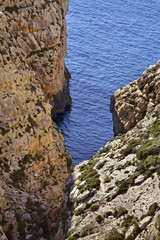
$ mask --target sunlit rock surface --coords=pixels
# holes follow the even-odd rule
[[[119,135],[109,142],[95,154],[91,160],[83,162],[75,167],[73,173],[64,190],[66,195],[66,205],[61,216],[61,227],[57,233],[55,239],[64,239],[71,240],[75,239],[96,240],[102,239],[107,240],[114,239],[141,240],[143,239],[158,240],[160,235],[160,145],[160,105],[157,105],[152,113],[145,116],[133,129],[122,135]],[[66,191],[70,186],[70,191]]]
[[[83,162],[76,166],[73,172],[67,182],[64,189],[65,198],[64,209],[60,216],[60,226],[56,234],[54,239],[81,240],[97,240],[101,239],[108,240],[114,239],[139,240],[145,239],[154,240],[158,240],[160,236],[160,111],[159,96],[160,92],[159,77],[159,62],[155,65],[150,67],[143,73],[142,77],[123,88],[116,91],[111,100],[111,109],[113,114],[115,134],[119,135],[109,142],[94,155],[92,159]],[[126,132],[122,134],[118,132]]]
[[[160,60],[157,64],[153,65],[146,69],[140,78],[122,88],[117,90],[111,98],[111,111],[113,115],[113,124],[114,122],[113,128],[115,135],[126,132],[135,126],[140,120],[144,118],[144,116],[152,112],[156,105],[160,103]]]
[[[64,65],[64,58],[66,55],[66,27],[64,18],[68,8],[68,1],[31,1],[4,1],[0,3],[0,114],[0,223],[2,230],[0,228],[0,239],[51,239],[55,228],[55,220],[58,215],[63,203],[62,189],[71,169],[71,158],[65,145],[64,139],[56,124],[51,121],[51,106],[49,102],[53,105],[55,113],[62,110],[70,98],[68,94],[68,78],[66,78],[66,69]],[[59,110],[55,107],[59,100],[62,104]],[[63,104],[61,100],[65,100]]]

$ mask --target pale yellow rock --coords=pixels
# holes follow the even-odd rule
[[[66,55],[66,30],[65,17],[67,5],[62,1],[57,2],[53,1],[41,1],[14,1],[4,0],[0,7],[0,32],[1,36],[0,47],[0,219],[4,233],[11,238],[16,239],[25,239],[31,237],[34,239],[40,238],[46,232],[51,238],[55,225],[55,220],[58,215],[63,203],[63,196],[62,189],[72,167],[71,158],[65,144],[64,139],[56,124],[52,122],[51,115],[51,111],[52,107],[49,103],[58,104],[54,112],[62,111],[66,105],[70,100],[68,86],[68,78],[65,71],[64,58]],[[57,101],[53,102],[54,96]],[[67,91],[67,95],[62,94]]]

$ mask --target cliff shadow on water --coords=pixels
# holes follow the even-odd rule
[[[67,117],[68,119],[72,110],[72,105],[68,105],[67,107],[66,105],[64,112],[60,113],[57,114],[56,118],[51,117],[53,118],[52,119],[55,123],[56,121],[56,123],[60,129],[62,128],[61,127],[62,124],[65,124],[65,120]],[[65,137],[65,132],[63,132],[64,131],[60,130],[62,131],[62,132]],[[52,111],[54,111],[52,108],[51,113],[52,116]]]

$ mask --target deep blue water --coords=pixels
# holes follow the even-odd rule
[[[70,83],[70,91],[73,103],[70,112],[66,113],[58,119],[58,124],[65,138],[68,147],[73,159],[73,166],[83,160],[90,159],[95,152],[113,137],[112,125],[112,117],[109,110],[110,100],[110,96],[119,88],[140,77],[143,71],[150,65],[154,64],[159,60],[160,54],[160,1],[154,0],[102,0],[97,1],[89,0],[70,0],[70,8],[67,16],[68,36],[68,56],[66,59],[66,64],[72,76]]]

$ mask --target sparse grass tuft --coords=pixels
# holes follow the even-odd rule
[[[106,238],[104,239],[107,240],[123,240],[125,236],[123,233],[120,233],[116,231],[117,232],[112,233]]]
[[[99,205],[94,204],[94,205],[91,206],[90,209],[92,212],[97,211],[99,209]]]
[[[107,175],[104,180],[104,183],[108,183],[112,181],[111,180]]]
[[[107,211],[104,215],[105,218],[109,218],[107,217],[113,215],[112,211]]]
[[[115,210],[114,215],[113,213],[114,217],[118,218],[128,213],[128,210],[126,208],[122,207],[121,207],[117,210]]]
[[[100,224],[103,220],[104,219],[101,215],[97,215],[96,218],[97,223],[99,223]]]
[[[79,176],[79,180],[81,181],[85,181],[87,182],[83,185],[79,185],[77,186],[81,193],[85,191],[85,190],[89,190],[91,193],[93,189],[97,189],[98,190],[100,186],[99,174],[97,172],[93,167],[94,167],[97,161],[91,160],[90,160],[86,166],[85,164],[85,168],[81,168],[81,175]]]

